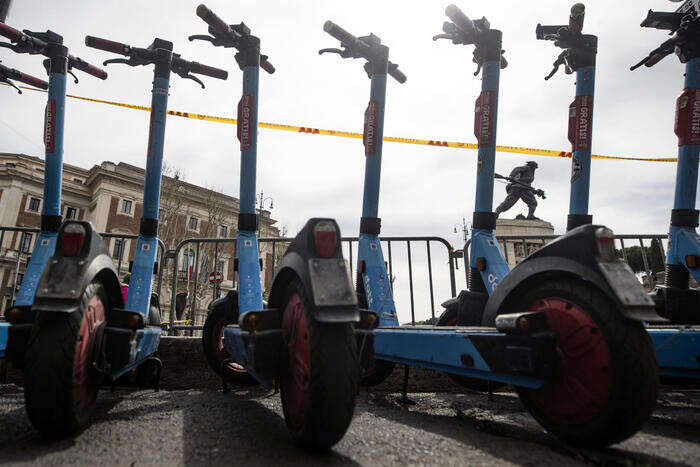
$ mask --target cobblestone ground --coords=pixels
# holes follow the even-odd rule
[[[210,390],[171,391],[101,392],[93,424],[73,439],[56,442],[45,441],[36,436],[25,414],[21,389],[13,385],[0,386],[0,464],[151,465],[155,464],[178,465],[411,465],[418,464],[441,465],[569,465],[592,464],[619,465],[700,465],[700,389],[664,389],[656,412],[640,433],[623,443],[604,450],[569,449],[544,432],[522,407],[514,392],[497,393],[492,402],[483,394],[410,394],[415,405],[401,405],[397,394],[363,392],[359,395],[353,423],[343,440],[327,453],[312,454],[299,450],[288,439],[279,397],[256,390],[226,394]]]

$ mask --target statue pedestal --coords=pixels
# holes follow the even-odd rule
[[[496,228],[494,232],[497,237],[508,236],[552,235],[554,232],[554,228],[552,224],[546,221],[540,220],[514,219],[503,219],[499,218],[496,224]],[[551,240],[535,239],[526,239],[510,238],[499,242],[502,250],[511,269],[529,255],[540,248]]]

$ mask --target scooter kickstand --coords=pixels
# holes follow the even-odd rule
[[[415,405],[416,402],[408,398],[407,395],[409,375],[409,366],[404,364],[404,372],[403,381],[402,396],[398,402],[404,405]]]

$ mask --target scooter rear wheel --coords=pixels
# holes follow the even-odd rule
[[[258,381],[253,378],[246,370],[243,366],[234,362],[228,361],[231,357],[223,342],[225,327],[231,324],[235,324],[235,318],[223,308],[214,308],[207,317],[204,324],[202,337],[203,349],[206,358],[210,366],[217,374],[228,382],[240,386],[253,386],[258,384]]]
[[[359,374],[357,344],[353,329],[349,323],[331,324],[317,322],[310,310],[304,287],[299,281],[292,281],[286,290],[282,323],[283,342],[287,349],[288,362],[280,380],[281,399],[286,423],[292,438],[303,447],[315,450],[329,449],[343,437],[353,417]]]
[[[540,311],[545,314],[550,329],[556,333],[558,363],[555,376],[539,389],[518,388],[520,399],[536,420],[551,433],[573,446],[602,447],[622,441],[637,432],[650,415],[655,405],[658,392],[658,364],[651,342],[641,323],[625,319],[610,299],[596,287],[577,278],[550,280],[531,285],[510,303],[520,304],[522,311]]]
[[[106,320],[109,305],[103,285],[95,281],[86,288],[80,299],[79,309],[71,313],[38,313],[32,328],[25,357],[24,388],[26,408],[30,421],[43,436],[51,438],[63,438],[76,433],[88,423],[96,398],[101,377],[93,365],[95,359],[94,352],[98,327]]]

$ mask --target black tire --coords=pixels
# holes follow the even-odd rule
[[[377,359],[366,369],[361,369],[360,381],[360,385],[367,387],[379,385],[387,379],[394,371],[396,364],[395,362]],[[356,288],[358,300],[358,307],[362,309],[367,309],[367,302],[361,278],[361,274],[358,274]],[[381,317],[380,319],[380,326],[381,324]]]
[[[214,308],[208,315],[204,324],[202,337],[203,349],[206,359],[210,366],[221,378],[234,385],[246,387],[258,385],[258,381],[247,372],[244,367],[233,362],[224,363],[224,361],[232,357],[223,345],[223,331],[226,326],[235,323],[235,316],[228,312],[222,307],[220,308]]]
[[[545,311],[550,328],[567,332],[557,332],[557,352],[560,357],[556,375],[538,390],[518,388],[519,395],[524,405],[538,422],[551,433],[569,444],[584,447],[602,447],[622,441],[636,433],[651,415],[658,393],[658,364],[653,346],[641,323],[625,319],[610,299],[596,287],[576,277],[542,280],[527,285],[520,294],[515,293],[509,309],[514,312],[535,309]],[[490,320],[496,317],[484,317]]]
[[[317,323],[309,309],[309,305],[303,285],[298,281],[293,281],[288,286],[285,293],[283,323],[283,338],[287,350],[288,364],[281,378],[280,385],[282,404],[286,423],[291,436],[300,446],[313,450],[326,450],[339,441],[348,429],[353,416],[359,376],[359,366],[357,344],[352,326],[348,323],[337,324]]]
[[[504,383],[493,381],[480,379],[452,373],[447,373],[447,376],[457,384],[462,387],[469,390],[479,392],[485,392],[494,391],[504,386]],[[452,307],[445,309],[438,319],[436,326],[458,326],[463,324],[459,323],[457,307]]]
[[[81,295],[79,309],[72,313],[39,313],[33,324],[25,356],[26,362],[24,370],[24,388],[26,408],[31,423],[43,436],[51,438],[63,438],[76,433],[87,425],[94,405],[101,377],[93,366],[94,358],[95,335],[99,325],[104,322],[109,312],[106,292],[102,284],[93,281]]]

